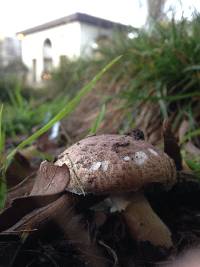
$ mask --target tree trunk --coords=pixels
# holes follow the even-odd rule
[[[164,8],[166,1],[167,0],[147,0],[148,12],[147,20],[146,23],[147,27],[151,27],[152,23],[153,25],[155,21],[162,21],[165,17]]]

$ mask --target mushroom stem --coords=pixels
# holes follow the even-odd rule
[[[148,201],[142,193],[136,193],[132,196],[130,204],[127,207],[123,213],[125,219],[127,223],[130,233],[135,240],[142,241],[148,241],[154,245],[163,247],[168,248],[172,247],[173,245],[171,237],[171,233],[168,228],[155,213],[152,209]]]

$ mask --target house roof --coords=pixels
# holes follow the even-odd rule
[[[27,29],[16,34],[23,34],[25,35],[41,31],[51,28],[59,26],[65,24],[77,21],[93,25],[104,28],[108,29],[113,28],[123,29],[127,29],[128,26],[118,23],[108,20],[97,17],[82,13],[74,13],[74,14],[57,19],[40,25],[32,28]]]

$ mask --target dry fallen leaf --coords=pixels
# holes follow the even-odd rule
[[[31,192],[30,195],[47,195],[54,194],[62,192],[64,192],[70,180],[70,176],[69,169],[65,163],[61,168],[60,166],[56,166],[52,163],[45,161],[41,163],[40,167],[35,183]]]

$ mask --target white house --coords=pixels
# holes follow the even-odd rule
[[[121,30],[127,28],[127,26],[104,19],[81,13],[76,13],[23,31],[17,33],[18,39],[21,40],[21,45],[22,59],[24,63],[29,69],[28,82],[31,83],[37,83],[49,78],[49,71],[54,67],[58,66],[63,56],[73,59],[82,56],[91,55],[92,50],[95,46],[98,39],[110,37],[114,29],[119,29]]]

